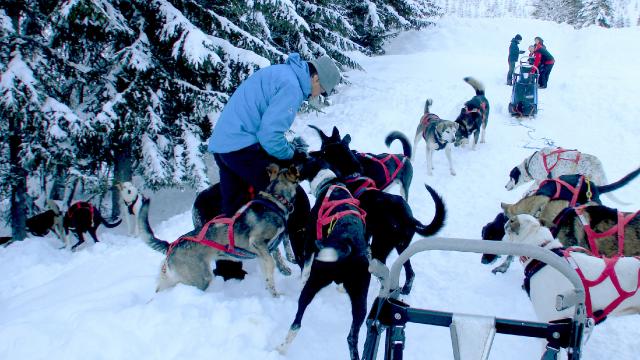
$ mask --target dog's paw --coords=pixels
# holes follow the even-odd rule
[[[287,266],[284,264],[282,264],[278,266],[278,269],[280,273],[286,276],[290,276],[292,274],[292,270]]]
[[[509,266],[499,266],[497,267],[496,267],[490,271],[494,274],[501,273],[505,274]]]
[[[450,172],[450,173],[452,176],[456,176],[456,174],[455,170],[451,169]]]

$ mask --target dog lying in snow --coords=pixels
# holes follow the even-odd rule
[[[268,187],[242,208],[231,218],[223,219],[219,222],[208,223],[201,229],[195,229],[183,235],[173,243],[158,239],[154,235],[148,221],[149,199],[144,199],[138,220],[142,239],[153,249],[167,255],[162,267],[156,292],[175,286],[179,282],[204,290],[209,286],[213,278],[211,270],[211,261],[218,259],[241,259],[258,258],[266,280],[267,288],[274,297],[278,296],[274,281],[274,271],[276,264],[281,271],[286,268],[278,251],[278,245],[287,234],[285,230],[287,219],[293,208],[292,202],[299,179],[299,174],[295,166],[281,170],[273,163],[268,169],[271,181]]]
[[[448,162],[451,175],[456,175],[453,165],[451,153],[451,144],[455,143],[457,133],[460,125],[458,123],[448,120],[444,120],[435,114],[429,112],[429,108],[433,102],[431,99],[427,99],[425,104],[424,113],[417,127],[413,147],[415,152],[421,137],[425,140],[426,144],[427,174],[432,176],[433,172],[433,152],[444,149]]]
[[[479,137],[481,143],[485,143],[486,128],[488,124],[489,112],[490,108],[489,103],[485,95],[485,89],[483,83],[472,77],[465,77],[464,81],[468,83],[475,91],[476,95],[466,102],[459,115],[455,121],[459,126],[456,136],[455,146],[459,146],[467,144],[472,135],[473,137],[472,150],[475,150]]]
[[[640,292],[638,292],[640,271],[640,259],[632,257],[622,257],[609,259],[592,256],[576,251],[565,252],[561,242],[554,238],[548,228],[542,226],[536,218],[526,214],[522,214],[511,218],[505,228],[509,241],[516,243],[535,245],[551,250],[566,258],[576,268],[584,283],[587,297],[590,298],[590,308],[587,303],[587,316],[594,319],[597,323],[603,320],[607,316],[615,316],[640,313]],[[537,316],[541,321],[548,322],[555,320],[572,317],[574,313],[573,307],[560,311],[556,310],[556,299],[558,295],[567,294],[574,286],[560,273],[551,267],[532,259],[525,258],[523,263],[527,276],[524,289],[528,289],[530,298]],[[621,304],[615,305],[614,303],[621,300]],[[596,283],[587,283],[585,279]]]
[[[333,282],[343,284],[351,302],[352,322],[347,340],[351,359],[359,359],[357,344],[359,331],[365,319],[367,307],[367,294],[371,276],[368,270],[369,258],[368,246],[365,233],[364,212],[359,206],[359,201],[355,199],[324,160],[312,157],[302,169],[302,177],[309,180],[311,184],[311,192],[316,196],[316,202],[311,211],[308,233],[309,237],[306,242],[305,261],[303,276],[306,280],[298,301],[298,309],[285,341],[277,349],[284,355],[300,329],[302,318],[307,307],[319,291]]]
[[[135,186],[130,182],[116,183],[116,187],[119,191],[122,201],[126,208],[126,212],[122,212],[126,221],[129,235],[134,236],[138,236],[139,232],[137,216],[138,217],[142,203],[143,197]]]

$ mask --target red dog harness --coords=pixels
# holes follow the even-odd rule
[[[557,148],[557,149],[547,154],[542,154],[543,163],[545,170],[549,176],[554,169],[559,163],[562,160],[569,161],[578,164],[581,156],[580,152],[576,150],[569,150],[561,148]],[[555,162],[549,167],[549,162],[548,157],[556,156]],[[568,157],[564,158],[562,155],[569,152],[575,154],[574,158]]]
[[[564,257],[578,274],[585,288],[585,304],[588,317],[593,318],[596,324],[602,321],[621,303],[628,298],[636,294],[640,285],[640,270],[638,274],[638,283],[634,291],[625,291],[621,286],[616,272],[615,271],[615,266],[621,256],[616,256],[612,258],[602,258],[605,263],[605,267],[599,277],[594,280],[588,280],[576,262],[571,256],[572,249],[568,249],[564,251]],[[599,310],[594,313],[592,305],[591,289],[605,281],[608,277],[618,293],[618,297],[603,309]],[[637,256],[636,259],[640,260]]]
[[[538,190],[542,188],[543,185],[549,182],[553,182],[556,186],[556,190],[555,194],[551,196],[550,200],[555,200],[560,198],[560,194],[563,187],[567,189],[572,195],[570,202],[569,207],[573,207],[576,205],[579,195],[581,189],[586,180],[588,187],[590,183],[584,176],[580,176],[577,187],[575,187],[568,183],[560,179],[548,179],[541,182],[538,188]],[[588,201],[591,201],[592,194],[589,189],[587,192],[587,197]]]
[[[346,184],[352,184],[360,182],[355,191],[351,192],[356,199],[364,192],[371,189],[378,190],[375,183],[371,178],[363,176],[356,174],[356,175],[345,179]]]
[[[90,226],[93,227],[94,225],[94,214],[95,208],[91,203],[82,201],[81,201],[74,203],[68,210],[65,216],[69,221],[69,223],[73,223],[71,221],[75,215],[76,211],[82,209],[86,209],[89,211],[90,215],[90,222],[91,222]]]
[[[405,157],[401,160],[398,155],[394,154],[384,154],[376,155],[368,153],[356,153],[356,156],[362,157],[370,160],[378,164],[383,171],[385,176],[384,184],[376,183],[375,186],[379,189],[383,189],[387,187],[394,180],[405,165],[407,158]],[[392,174],[389,169],[391,164],[395,164],[395,169]]]
[[[618,241],[618,252],[617,256],[623,256],[624,250],[624,231],[626,226],[632,219],[640,214],[640,210],[634,213],[630,213],[625,218],[625,213],[621,212],[616,213],[618,220],[616,225],[613,226],[607,231],[600,233],[595,232],[591,227],[589,222],[583,217],[585,206],[581,206],[574,209],[583,225],[591,251],[595,257],[603,257],[599,251],[597,240],[606,237],[617,235]]]
[[[323,237],[323,230],[324,226],[329,225],[327,232],[327,236],[331,233],[336,222],[344,216],[353,215],[365,222],[366,212],[359,207],[359,201],[351,196],[342,199],[334,200],[330,199],[332,192],[336,189],[340,189],[350,195],[350,193],[348,189],[342,186],[336,185],[331,185],[325,195],[318,212],[318,218],[316,224],[316,239],[320,241]],[[336,211],[336,208],[341,205],[352,205],[348,210]]]

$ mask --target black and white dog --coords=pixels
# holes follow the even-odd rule
[[[139,236],[138,217],[142,203],[143,197],[137,188],[130,182],[116,183],[116,188],[118,189],[125,208],[124,217],[127,224],[128,234],[132,236]]]
[[[372,237],[371,244],[372,257],[384,263],[393,249],[400,253],[408,247],[415,233],[424,236],[433,236],[445,225],[446,209],[443,201],[439,194],[429,186],[425,185],[435,204],[435,213],[432,222],[426,226],[414,217],[410,207],[403,197],[381,191],[372,185],[372,180],[365,176],[355,176],[352,174],[362,174],[362,168],[359,162],[349,147],[351,136],[347,134],[337,142],[332,140],[331,143],[324,144],[316,156],[321,156],[329,163],[334,173],[338,174],[351,192],[360,202],[361,206],[366,212],[367,234]],[[410,292],[415,275],[410,261],[406,261],[404,265],[406,280],[401,292],[406,295]],[[334,131],[339,139],[339,133]]]
[[[469,142],[469,138],[473,136],[472,148],[474,151],[480,137],[481,144],[485,142],[486,129],[488,122],[490,106],[485,94],[485,89],[483,84],[479,81],[472,77],[465,77],[464,81],[471,85],[475,91],[476,95],[466,102],[455,122],[459,124],[455,145],[460,146]]]
[[[460,125],[453,121],[441,119],[438,115],[431,113],[429,109],[433,102],[431,99],[427,99],[425,104],[424,113],[417,127],[414,142],[414,151],[417,151],[417,146],[421,137],[426,141],[427,175],[433,175],[433,152],[440,150],[444,150],[448,161],[451,175],[456,175],[453,165],[451,153],[451,144],[455,143],[457,133]]]
[[[350,299],[352,308],[352,323],[347,340],[351,359],[359,359],[357,347],[359,330],[365,320],[367,295],[371,276],[368,270],[369,255],[365,232],[364,211],[359,207],[359,203],[351,194],[324,160],[312,157],[302,170],[302,176],[311,182],[311,192],[316,196],[316,202],[311,211],[305,252],[302,256],[305,260],[303,275],[306,281],[299,297],[297,313],[284,342],[277,349],[284,354],[300,330],[302,318],[307,307],[319,291],[333,282],[343,285]]]

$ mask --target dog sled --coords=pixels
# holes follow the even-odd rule
[[[514,73],[512,81],[512,89],[511,100],[508,106],[509,111],[512,116],[521,117],[532,117],[537,114],[538,98],[538,81],[539,73],[537,67],[531,64],[528,57],[521,57],[519,64]]]
[[[563,259],[550,251],[536,246],[519,244],[496,242],[482,242],[475,240],[440,238],[436,237],[415,242],[400,255],[390,269],[380,262],[373,262],[370,268],[373,274],[381,280],[382,285],[378,296],[374,302],[367,319],[367,333],[362,360],[376,360],[382,332],[386,333],[384,344],[384,360],[402,360],[406,339],[405,335],[406,323],[413,323],[449,327],[451,334],[453,350],[455,360],[487,360],[496,333],[547,339],[547,346],[540,360],[557,360],[561,347],[566,349],[569,360],[580,360],[583,334],[588,322],[585,304],[585,291],[578,275]],[[400,290],[399,281],[400,271],[404,262],[417,253],[429,250],[440,250],[522,256],[533,258],[552,266],[566,277],[574,287],[573,291],[557,296],[556,307],[559,311],[574,307],[574,317],[548,323],[497,318],[490,316],[462,314],[414,308],[399,300]]]

